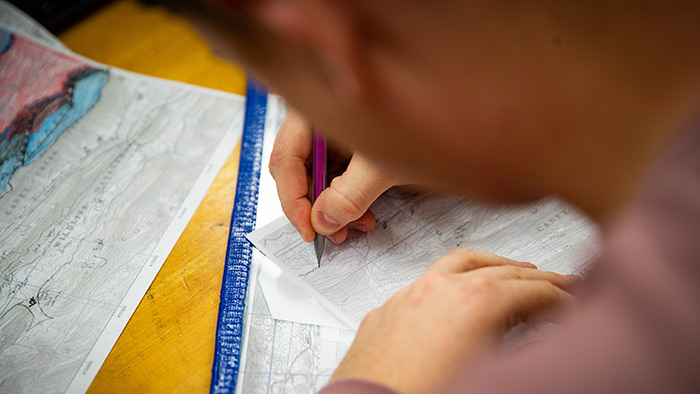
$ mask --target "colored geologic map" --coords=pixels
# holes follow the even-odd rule
[[[15,171],[20,167],[28,164],[44,151],[64,132],[94,106],[108,77],[107,71],[91,67],[84,63],[70,57],[49,52],[40,45],[0,28],[0,83],[3,87],[0,91],[0,195],[4,194],[11,186],[9,182]]]

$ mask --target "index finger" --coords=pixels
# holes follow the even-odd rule
[[[581,278],[575,275],[564,275],[553,272],[536,270],[512,265],[505,265],[501,266],[492,266],[469,273],[469,275],[477,274],[483,277],[488,277],[500,280],[536,280],[547,281],[560,288],[570,293],[583,282]]]
[[[457,248],[450,251],[431,265],[425,272],[455,273],[466,272],[474,269],[492,266],[512,265],[520,267],[536,269],[537,267],[530,263],[517,261],[494,254],[489,252],[473,250],[462,248]]]
[[[269,170],[275,181],[279,198],[285,215],[293,226],[298,230],[305,241],[310,242],[314,239],[315,234],[310,222],[311,202],[308,197],[309,185],[308,171],[306,164],[312,153],[312,125],[294,111],[290,111],[282,125],[276,137],[270,159]]]

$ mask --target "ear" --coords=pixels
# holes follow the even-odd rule
[[[368,66],[360,37],[358,25],[351,11],[353,1],[317,0],[266,0],[261,2],[257,8],[259,17],[269,30],[283,38],[293,45],[299,47],[312,54],[318,64],[320,71],[339,100],[357,100],[366,96],[370,91]]]

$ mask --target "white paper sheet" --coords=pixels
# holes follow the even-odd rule
[[[259,280],[272,315],[277,319],[301,323],[317,325],[336,328],[347,328],[316,301],[316,299],[300,288],[274,264],[266,261],[262,266]]]
[[[284,217],[250,234],[248,238],[269,258],[277,264],[300,287],[349,328],[355,328],[368,311],[383,304],[389,297],[421,275],[430,264],[449,250],[458,247],[488,251],[508,257],[537,264],[540,269],[569,274],[582,272],[594,252],[597,231],[594,225],[569,206],[553,200],[544,200],[530,206],[517,208],[502,208],[441,196],[428,196],[399,189],[392,189],[378,200],[371,208],[377,218],[377,226],[374,232],[368,234],[353,232],[347,241],[340,245],[327,244],[321,268],[317,268],[312,245],[303,242],[298,234]]]

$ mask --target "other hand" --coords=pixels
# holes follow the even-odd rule
[[[331,379],[358,378],[373,381],[403,393],[423,393],[436,392],[490,352],[495,351],[503,335],[509,328],[572,299],[570,291],[581,280],[574,275],[567,276],[537,270],[534,265],[515,261],[489,253],[456,248],[438,260],[414,283],[398,292],[382,306],[369,313],[360,326],[353,344]]]

